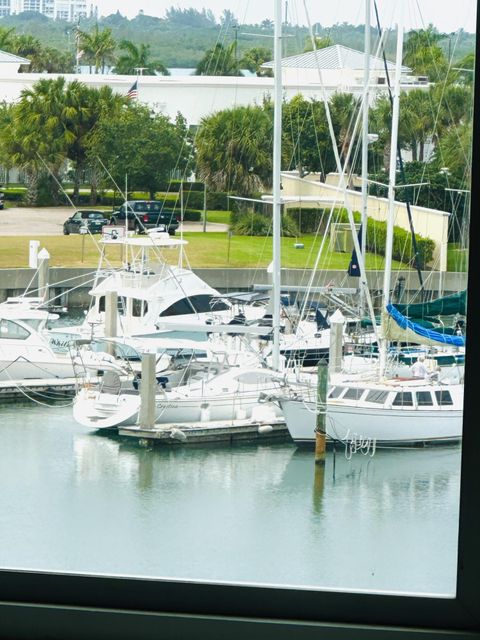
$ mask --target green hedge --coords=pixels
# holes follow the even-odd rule
[[[232,212],[231,217],[231,223],[230,227],[231,231],[237,235],[254,236],[266,236],[272,234],[272,219],[271,215],[266,215],[253,211],[245,212]],[[281,235],[285,237],[296,237],[298,234],[298,228],[293,219],[287,214],[282,214],[281,227],[282,231]]]
[[[12,202],[22,202],[26,193],[26,188],[18,187],[17,188],[13,187],[6,187],[4,188],[0,187],[0,191],[4,193],[5,199]]]
[[[288,213],[298,225],[301,233],[318,232],[324,235],[330,209],[305,209],[289,208]],[[411,233],[400,227],[394,226],[392,258],[399,261],[413,263],[413,246]],[[386,222],[379,221],[369,218],[367,222],[367,233],[366,240],[367,250],[381,255],[385,255],[386,235]],[[419,257],[420,268],[423,268],[432,261],[435,244],[433,240],[416,234],[416,238]],[[332,218],[332,222],[349,223],[347,209],[341,209],[335,209]],[[362,215],[358,212],[354,212],[354,219],[356,223],[360,223]]]
[[[204,198],[203,191],[185,191],[183,199],[185,207],[191,210],[196,210],[203,211]],[[229,201],[226,193],[217,192],[207,193],[207,210],[227,210]],[[121,205],[125,199],[119,193],[114,196],[113,192],[104,192],[97,195],[97,205],[104,206],[112,207]],[[176,208],[180,209],[180,197],[178,192],[172,191],[166,193],[157,193],[155,199],[165,202]],[[83,206],[91,206],[90,194],[80,193],[78,200],[78,205]],[[149,199],[149,195],[141,192],[134,192],[129,194],[129,199]]]

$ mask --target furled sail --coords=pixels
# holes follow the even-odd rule
[[[382,319],[383,331],[384,337],[391,341],[400,341],[435,346],[443,344],[459,347],[465,347],[465,337],[460,335],[452,335],[444,334],[411,321],[407,318],[393,305],[389,304],[386,308],[387,312]]]
[[[411,318],[417,319],[435,316],[462,315],[466,315],[466,305],[467,301],[466,290],[465,290],[430,301],[421,303],[405,304],[396,303],[395,308],[402,314]]]

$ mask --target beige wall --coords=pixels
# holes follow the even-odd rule
[[[319,181],[319,174],[311,174],[305,178],[301,179],[294,173],[284,172],[282,176],[282,197],[300,197],[300,202],[290,203],[286,207],[298,207],[301,202],[301,207],[308,208],[328,207],[334,204],[338,206],[347,205],[355,211],[360,211],[362,206],[362,197],[359,191],[349,190],[343,191],[333,184],[328,184]],[[435,242],[434,259],[429,266],[435,270],[446,271],[447,263],[448,223],[450,214],[448,212],[410,205],[414,229],[416,234],[430,238]],[[368,216],[377,220],[386,221],[388,209],[388,199],[369,196],[368,201]],[[407,210],[404,203],[396,203],[394,210],[394,224],[410,232]],[[309,197],[308,201],[301,201],[301,197]],[[312,201],[311,197],[319,197],[318,201]]]

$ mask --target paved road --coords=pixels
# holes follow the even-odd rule
[[[68,217],[72,215],[73,209],[70,207],[34,208],[24,207],[17,207],[9,209],[0,210],[0,236],[27,236],[31,237],[63,234],[63,223]],[[183,225],[183,231],[203,231],[203,222],[185,222]],[[228,225],[217,223],[207,223],[207,231],[215,231],[220,232],[228,230]]]

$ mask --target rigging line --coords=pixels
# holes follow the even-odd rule
[[[421,271],[419,259],[419,252],[413,223],[413,219],[411,211],[409,198],[406,195],[406,206],[410,229],[412,236],[412,243],[414,254],[414,262],[418,277],[422,294],[422,300],[424,297],[425,290],[424,287],[423,276]],[[384,47],[382,44],[382,56],[387,82],[388,95],[391,107],[393,108],[393,98],[391,88],[391,81]],[[400,143],[397,139],[397,147],[396,151],[399,164],[401,179],[404,184],[407,184],[402,156],[401,152]],[[377,1],[374,0],[374,8],[377,25],[377,28],[380,38],[383,33],[380,22]]]

